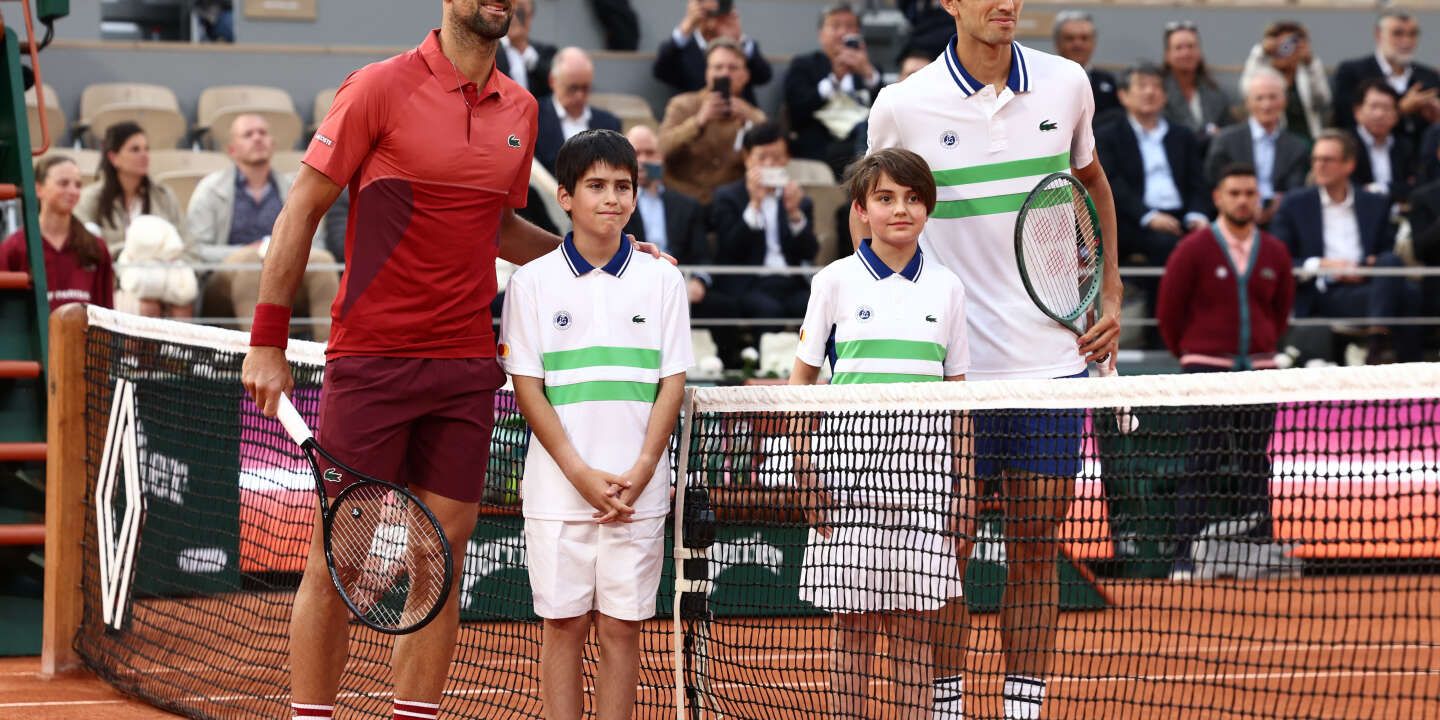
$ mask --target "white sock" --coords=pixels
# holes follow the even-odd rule
[[[1006,720],[1038,720],[1045,695],[1045,682],[1040,679],[1014,675],[1007,675],[1003,686],[1003,709]]]
[[[963,720],[963,676],[957,675],[948,677],[936,677],[933,682],[934,694],[934,707],[933,720]]]

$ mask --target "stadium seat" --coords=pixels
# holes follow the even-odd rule
[[[53,148],[41,158],[60,155],[73,159],[80,171],[83,184],[88,185],[99,180],[99,166],[101,155],[100,151],[89,149],[59,148]]]
[[[796,158],[789,161],[787,168],[790,178],[801,185],[835,185],[837,181],[829,165],[821,161]]]
[[[532,160],[530,185],[540,196],[545,206],[546,211],[552,222],[562,234],[568,232],[571,226],[570,218],[560,206],[557,199],[558,182],[543,166],[538,160]]]
[[[271,160],[273,170],[277,173],[291,175],[298,173],[305,153],[303,150],[277,150]]]
[[[331,87],[321,90],[315,96],[312,114],[311,131],[317,129],[329,111],[334,101],[338,88]]]
[[[96,148],[110,126],[123,121],[136,121],[145,131],[151,148],[175,148],[186,134],[187,123],[173,91],[163,86],[140,83],[98,83],[86,87],[82,93],[80,104],[80,118],[75,129],[87,146]]]
[[[226,135],[235,117],[244,114],[254,114],[266,117],[277,150],[289,150],[295,147],[301,135],[302,123],[288,92],[280,88],[261,86],[233,85],[209,87],[201,93],[197,105],[196,136],[208,134],[208,145],[218,149],[227,143]]]
[[[795,332],[762,333],[759,343],[759,361],[756,373],[761,376],[788,377],[791,370],[799,343],[799,335]]]
[[[232,162],[226,154],[217,152],[168,149],[170,150],[152,150],[150,157],[150,173],[152,177],[177,172],[199,173],[201,176],[228,167]]]
[[[658,128],[658,123],[648,102],[639,95],[619,93],[593,93],[590,97],[590,104],[595,107],[606,110],[618,116],[622,123],[622,132],[627,132],[634,126],[643,124],[653,128]]]
[[[849,201],[848,194],[845,188],[832,184],[814,185],[802,184],[803,191],[812,199],[814,229],[819,246],[819,250],[815,259],[815,264],[823,267],[839,256],[836,211]]]
[[[179,208],[187,209],[192,195],[200,180],[209,173],[184,170],[179,170],[160,174],[152,174],[152,178],[161,185],[168,188],[176,198]]]
[[[60,104],[58,96],[53,87],[47,83],[42,86],[45,98],[45,117],[47,121],[52,147],[63,145],[68,127],[67,118]],[[38,100],[35,88],[31,88],[25,94],[31,149],[35,150],[40,148],[42,139],[39,118]]]

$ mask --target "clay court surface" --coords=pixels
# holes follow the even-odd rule
[[[1440,628],[1430,604],[1440,593],[1440,576],[1358,576],[1245,583],[1171,584],[1151,581],[1106,584],[1118,607],[1103,611],[1063,613],[1059,647],[1046,718],[1223,718],[1228,717],[1415,718],[1440,716]],[[284,717],[285,711],[283,660],[286,597],[250,595],[224,617],[248,617],[244,627],[210,616],[198,627],[196,612],[215,609],[216,601],[137,601],[135,627],[146,626],[145,639],[130,638],[150,659],[129,658],[135,670],[127,678],[177,703],[196,703],[208,679],[224,676],[218,702],[194,705],[221,717]],[[730,718],[815,718],[823,696],[827,634],[823,618],[717,620],[709,638],[711,706]],[[538,626],[523,623],[467,624],[445,709],[455,717],[521,717],[537,715]],[[128,699],[89,675],[53,680],[40,679],[37,659],[0,660],[0,718],[165,718],[174,716]],[[977,615],[966,702],[971,717],[998,717],[1001,676],[997,615]],[[344,717],[381,717],[390,697],[380,682],[355,682],[360,675],[384,677],[385,648],[370,635],[352,659],[345,698],[364,712],[344,712]],[[669,623],[654,621],[648,634],[642,698],[649,703],[636,717],[672,718],[675,712],[659,705],[670,700]],[[189,625],[189,649],[167,649],[156,641],[162,618],[176,630]],[[883,661],[874,668],[873,692],[882,698],[889,694],[888,670]],[[870,717],[892,716],[888,707],[874,706]],[[239,641],[255,649],[233,651]]]

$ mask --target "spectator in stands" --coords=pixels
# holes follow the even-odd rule
[[[1164,31],[1164,53],[1163,68],[1165,75],[1166,119],[1173,126],[1184,126],[1193,132],[1203,145],[1222,128],[1234,122],[1230,96],[1216,82],[1210,74],[1205,62],[1197,29],[1194,23],[1187,21],[1166,23]]]
[[[1285,126],[1287,130],[1309,142],[1326,126],[1331,114],[1331,95],[1324,66],[1312,51],[1306,28],[1297,21],[1273,21],[1265,30],[1262,41],[1253,46],[1244,69],[1244,75],[1249,75],[1258,67],[1267,66],[1279,72],[1286,81]]]
[[[566,47],[555,55],[548,79],[552,95],[538,101],[538,131],[534,155],[553,176],[557,153],[564,141],[585,130],[596,129],[621,130],[621,122],[618,117],[608,111],[590,106],[589,102],[594,76],[594,66],[587,53],[577,47]]]
[[[1209,224],[1203,210],[1201,163],[1196,137],[1185,126],[1169,124],[1162,115],[1166,102],[1162,71],[1153,65],[1141,64],[1128,69],[1122,78],[1118,97],[1127,114],[1125,122],[1116,122],[1096,132],[1096,142],[1101,156],[1106,158],[1107,175],[1115,192],[1121,258],[1141,254],[1147,265],[1162,266],[1182,236]]]
[[[916,72],[930,63],[936,60],[937,54],[929,54],[924,50],[911,44],[902,54],[899,61],[898,80],[903,81]]]
[[[1354,318],[1416,315],[1422,303],[1418,286],[1401,276],[1369,277],[1348,272],[1358,267],[1397,268],[1404,264],[1394,252],[1395,233],[1389,218],[1389,198],[1354,187],[1352,181],[1358,147],[1348,132],[1332,129],[1322,132],[1311,152],[1314,185],[1287,193],[1274,219],[1271,230],[1286,244],[1301,274],[1295,309],[1296,317],[1323,317]],[[1389,328],[1378,324],[1371,326],[1367,362],[1379,362],[1385,334],[1392,336],[1396,357],[1403,362],[1420,360],[1420,335],[1414,325]]]
[[[738,180],[746,171],[741,151],[741,135],[752,125],[766,121],[764,113],[739,97],[748,84],[749,75],[743,51],[739,45],[727,39],[717,39],[709,44],[706,57],[706,89],[676,95],[668,104],[659,131],[660,147],[664,156],[667,185],[708,205],[715,187]]]
[[[790,159],[787,143],[778,125],[766,121],[748,131],[743,139],[745,178],[716,189],[709,225],[716,237],[716,256],[719,264],[780,268],[809,265],[818,252],[818,242],[813,229],[813,205],[798,184],[788,178],[785,168]],[[731,275],[721,279],[721,287],[736,299],[744,317],[765,319],[798,319],[803,317],[809,297],[809,280],[795,275],[770,274],[747,276]]]
[[[231,265],[256,265],[263,261],[274,224],[290,191],[293,177],[273,171],[274,140],[265,117],[248,114],[235,117],[230,127],[227,152],[234,164],[202,178],[190,199],[187,216],[188,234],[201,261]],[[247,332],[259,295],[260,270],[256,269],[219,270],[210,277],[206,289],[207,300],[216,300],[216,315],[234,314]],[[304,273],[296,299],[316,322],[312,331],[316,341],[328,341],[330,310],[338,290],[338,274],[331,269]],[[334,265],[335,257],[326,248],[323,226],[313,240],[308,264]]]
[[[732,0],[688,0],[686,14],[669,38],[662,43],[653,66],[653,75],[682,94],[710,87],[710,78],[708,70],[709,48],[717,39],[728,38],[740,52],[749,80],[744,87],[735,89],[734,94],[752,105],[756,103],[753,87],[769,83],[774,71],[761,53],[757,42],[743,34],[739,14]]]
[[[169,221],[178,228],[183,226],[182,213],[172,192],[149,178],[149,151],[148,140],[139,124],[129,121],[117,123],[108,128],[102,141],[102,153],[100,161],[100,181],[84,189],[75,211],[82,221],[97,225],[112,256],[118,256],[123,248],[126,228],[134,217],[143,214],[157,215]]]
[[[1359,104],[1358,89],[1365,79],[1382,78],[1400,95],[1399,108],[1401,119],[1396,133],[1417,146],[1422,146],[1422,136],[1426,128],[1440,120],[1440,74],[1430,67],[1413,61],[1419,42],[1420,32],[1418,21],[1405,10],[1391,7],[1381,11],[1375,27],[1376,50],[1374,54],[1341,62],[1334,75],[1334,99],[1337,110],[1336,125],[1348,130],[1355,126],[1355,118],[1349,110]]]
[[[601,26],[604,37],[604,46],[606,50],[623,51],[635,51],[639,48],[640,32],[638,16],[628,0],[590,0],[593,11]]]
[[[1440,267],[1440,179],[1414,188],[1411,195],[1408,219],[1411,233],[1411,243],[1414,259],[1421,264],[1432,268]],[[1423,314],[1430,317],[1440,313],[1440,276],[1427,276],[1422,279]]]
[[[931,60],[938,58],[955,33],[954,20],[944,9],[942,0],[899,0],[898,7],[909,22],[912,31],[906,45]]]
[[[785,101],[794,138],[794,156],[828,162],[838,177],[853,156],[857,138],[856,129],[868,118],[868,109],[882,84],[882,75],[871,62],[860,29],[859,18],[849,4],[841,3],[827,8],[821,12],[818,36],[820,48],[815,52],[793,58],[785,79]]]
[[[1254,168],[1234,163],[1222,169],[1212,199],[1219,212],[1215,223],[1186,235],[1171,255],[1161,280],[1157,319],[1165,343],[1187,373],[1273,368],[1280,341],[1285,336],[1295,292],[1291,258],[1283,242],[1258,228],[1259,193]],[[1211,513],[1204,505],[1207,496],[1234,494],[1245,504],[1240,513],[1255,520],[1250,536],[1270,536],[1268,483],[1272,475],[1267,450],[1275,419],[1274,406],[1249,406],[1228,410],[1192,414],[1185,472],[1178,477],[1175,533],[1178,539],[1170,578],[1189,581],[1194,571],[1190,546]],[[1218,487],[1218,477],[1238,477],[1239,487]],[[1219,471],[1229,465],[1228,476]]]
[[[149,149],[147,136],[138,124],[126,121],[112,125],[103,136],[99,182],[84,189],[75,210],[76,217],[94,226],[121,267],[117,268],[118,284],[124,294],[116,299],[117,308],[136,310],[146,316],[192,317],[196,283],[193,271],[177,266],[192,258],[186,238],[178,231],[184,227],[182,213],[172,192],[149,177]],[[150,222],[137,236],[144,244],[127,252],[131,224],[140,217],[158,218],[173,227],[170,233]],[[127,263],[155,265],[162,262],[173,266],[169,268],[124,268]]]
[[[68,303],[78,302],[112,308],[115,278],[110,254],[103,244],[73,213],[81,195],[82,182],[79,168],[72,158],[62,155],[50,155],[38,161],[34,167],[39,231],[42,236],[43,262],[50,311]],[[0,270],[11,272],[30,272],[30,266],[26,237],[23,227],[0,244]]]
[[[1234,162],[1252,165],[1256,170],[1262,205],[1257,221],[1263,226],[1268,225],[1279,203],[1280,198],[1286,191],[1304,186],[1307,167],[1307,146],[1305,141],[1285,130],[1283,123],[1286,102],[1284,77],[1272,68],[1260,66],[1242,79],[1246,110],[1251,114],[1247,122],[1229,127],[1219,133],[1210,145],[1205,165],[1206,178],[1212,187],[1217,185],[1221,169]]]
[[[627,134],[639,163],[638,188],[636,209],[625,230],[640,242],[649,242],[674,258],[681,267],[712,264],[712,254],[707,234],[704,208],[696,200],[665,186],[659,141],[654,131],[646,125],[636,125]],[[729,295],[714,289],[714,281],[710,274],[687,272],[687,284],[691,313],[693,318],[734,318],[739,316],[738,306]],[[722,345],[722,357],[733,361],[738,348],[734,342],[721,342],[721,337],[731,335],[723,332],[715,332],[716,342]]]
[[[1091,63],[1096,46],[1097,32],[1093,19],[1087,11],[1067,10],[1057,14],[1053,27],[1052,37],[1056,53],[1082,66],[1089,76],[1095,101],[1095,107],[1092,124],[1096,128],[1123,116],[1123,109],[1118,101],[1116,79],[1110,72],[1093,67]]]
[[[1399,120],[1398,106],[1399,96],[1383,79],[1373,78],[1362,82],[1356,93],[1356,104],[1353,109],[1355,124],[1354,135],[1359,147],[1354,178],[1355,183],[1370,191],[1386,195],[1395,203],[1406,203],[1416,178],[1417,162],[1415,147],[1409,140],[1394,133]]]
[[[233,0],[194,0],[194,11],[206,41],[214,42],[235,43]]]
[[[1428,128],[1422,135],[1419,154],[1416,160],[1417,168],[1417,185],[1440,179],[1440,122]]]
[[[506,36],[500,40],[500,47],[496,54],[496,67],[538,99],[548,96],[551,91],[549,80],[552,61],[558,51],[555,46],[531,40],[531,34],[535,13],[534,0],[513,0],[514,14]]]

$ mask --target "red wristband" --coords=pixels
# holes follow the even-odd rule
[[[255,308],[250,339],[250,346],[270,346],[285,349],[288,343],[291,308],[273,303],[258,303]]]

